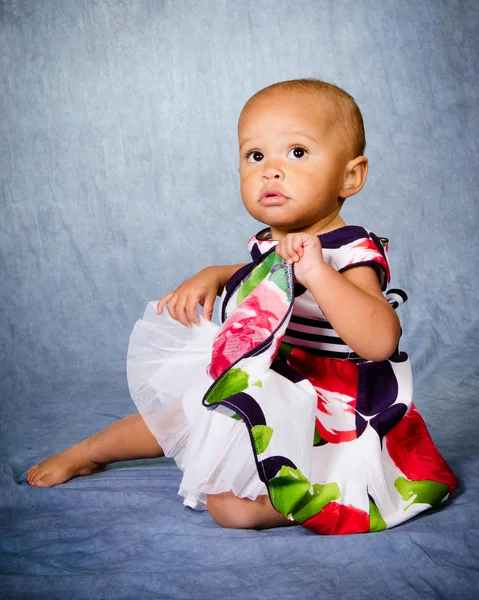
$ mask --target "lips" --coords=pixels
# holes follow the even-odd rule
[[[288,197],[284,195],[281,191],[274,189],[266,189],[261,193],[260,202],[261,206],[280,206],[284,204],[288,199]]]

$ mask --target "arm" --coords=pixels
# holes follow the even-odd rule
[[[400,325],[397,315],[382,294],[377,276],[373,268],[366,266],[358,266],[339,273],[323,261],[321,245],[317,236],[299,233],[288,235],[279,242],[276,252],[287,262],[295,265],[295,275],[297,280],[309,290],[326,317],[340,337],[360,356],[368,360],[379,361],[387,359],[395,351],[400,335]]]
[[[203,308],[202,314],[205,319],[211,320],[215,298],[221,294],[226,283],[233,274],[243,266],[243,264],[229,265],[207,267],[185,281],[173,291],[163,296],[157,304],[157,313],[162,314],[165,305],[172,318],[179,321],[188,328],[193,323],[200,325],[200,320],[196,310],[199,303]]]

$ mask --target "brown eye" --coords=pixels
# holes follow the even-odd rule
[[[307,153],[307,151],[303,148],[298,146],[293,148],[288,152],[287,158],[302,159]]]
[[[264,159],[264,154],[259,151],[254,151],[250,153],[249,153],[247,157],[248,161],[252,163],[259,162]]]

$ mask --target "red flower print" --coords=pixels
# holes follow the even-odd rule
[[[350,397],[355,398],[357,394],[358,386],[358,367],[356,363],[319,356],[314,355],[298,348],[294,348],[288,359],[289,366],[309,380],[316,387]]]
[[[265,283],[261,283],[255,289],[231,314],[226,320],[213,344],[212,359],[209,369],[209,373],[215,380],[228,368],[248,352],[257,347],[275,330],[284,315],[284,311],[288,306],[282,294],[274,287]]]
[[[399,470],[411,481],[435,481],[447,485],[452,493],[457,484],[455,476],[433,443],[425,423],[417,409],[412,405],[410,410],[403,418],[385,437],[388,453]]]
[[[344,505],[333,501],[328,503],[319,513],[302,523],[302,525],[319,534],[336,535],[352,534],[369,532],[370,528],[370,518],[368,513],[349,505]]]
[[[289,366],[306,378],[312,383],[318,395],[316,429],[323,440],[332,443],[339,443],[353,440],[358,437],[356,422],[356,403],[358,384],[358,368],[356,364],[348,361],[341,361],[319,356],[315,356],[295,348],[288,359]]]
[[[355,419],[352,420],[351,424],[355,428],[351,429],[342,430],[333,428],[326,428],[323,423],[320,419],[316,418],[315,425],[316,423],[316,428],[323,441],[338,444],[344,442],[348,442],[354,440],[358,437],[355,424]]]
[[[354,264],[366,262],[376,262],[384,268],[386,275],[386,281],[389,282],[390,278],[390,270],[386,259],[379,252],[379,251],[373,239],[363,239],[348,245],[348,253],[350,253],[352,257],[348,261],[345,266],[349,266]]]

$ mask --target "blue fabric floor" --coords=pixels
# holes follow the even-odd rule
[[[77,387],[71,383],[17,394],[16,403],[4,395],[1,409],[0,566],[1,598],[112,598],[116,599],[181,598],[287,598],[306,597],[339,598],[451,598],[476,599],[479,582],[479,559],[477,500],[479,492],[479,466],[477,438],[454,430],[452,422],[447,436],[431,429],[433,436],[461,480],[458,491],[443,509],[426,513],[397,528],[379,533],[334,537],[317,536],[300,527],[262,531],[228,530],[220,528],[206,512],[200,513],[184,507],[177,493],[181,473],[169,459],[120,463],[102,473],[86,478],[78,478],[53,489],[35,489],[25,483],[24,470],[33,462],[87,435],[93,421],[99,428],[132,411],[125,387],[117,382]],[[20,427],[15,415],[21,406],[30,406],[29,414]],[[445,415],[437,415],[437,423],[451,420]],[[67,414],[72,416],[72,405],[76,416],[65,426]]]

